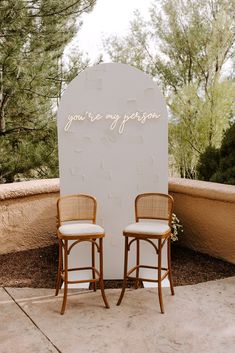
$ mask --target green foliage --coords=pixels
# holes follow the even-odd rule
[[[173,167],[181,177],[196,178],[197,174],[196,167],[200,156],[208,146],[220,147],[223,131],[227,128],[235,113],[234,101],[235,91],[235,85],[230,68],[230,64],[234,56],[235,42],[235,0],[164,0],[156,1],[150,10],[150,21],[146,23],[137,12],[130,26],[129,34],[123,38],[111,37],[104,41],[104,47],[112,60],[131,64],[152,75],[161,87],[167,100],[170,113],[170,130],[169,137],[171,158],[173,162]]]
[[[202,180],[209,181],[218,168],[219,164],[220,156],[219,150],[214,147],[208,146],[205,151],[205,152],[201,154],[197,168],[198,174],[198,179]]]
[[[83,11],[90,11],[95,2],[94,0],[65,1],[55,0],[7,0],[0,3],[0,84],[0,182],[10,182],[22,179],[58,176],[57,147],[55,116],[56,108],[62,92],[68,82],[81,70],[88,64],[79,53],[65,64],[63,58],[65,48],[77,31],[77,18]]]
[[[233,123],[230,128],[226,131],[222,140],[221,147],[217,149],[209,146],[205,151],[200,157],[199,162],[197,167],[198,171],[198,175],[199,179],[203,180],[216,182],[235,185],[235,123]]]

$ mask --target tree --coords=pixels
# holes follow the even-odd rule
[[[205,151],[200,157],[199,162],[197,167],[199,179],[203,180],[235,185],[235,122],[230,127],[224,134],[222,141],[221,147],[218,149],[213,148],[213,149],[209,146]]]
[[[58,175],[57,146],[55,116],[57,104],[65,85],[81,70],[88,65],[87,59],[83,59],[80,53],[76,53],[76,61],[73,56],[71,63],[65,63],[63,56],[65,48],[78,30],[78,17],[84,12],[90,11],[95,3],[95,0],[69,0],[65,1],[53,0],[7,0],[0,3],[0,45],[1,49],[0,54],[0,182],[11,182],[22,178],[49,177]]]
[[[137,11],[135,17],[130,26],[130,31],[128,35],[122,38],[114,37],[107,38],[104,42],[104,48],[112,60],[131,64],[153,76],[161,87],[167,100],[170,113],[170,152],[173,157],[178,173],[183,177],[195,178],[198,159],[208,146],[216,148],[220,146],[224,128],[228,127],[229,123],[234,115],[234,102],[235,86],[231,76],[229,63],[234,55],[235,47],[235,0],[164,0],[155,2],[150,11],[150,22],[144,21]]]

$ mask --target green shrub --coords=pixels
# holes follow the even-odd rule
[[[202,180],[209,181],[216,172],[218,170],[220,158],[220,154],[219,150],[214,147],[209,146],[201,156],[197,167],[198,179]]]
[[[205,151],[200,157],[199,162],[197,166],[198,179],[202,180],[235,185],[235,121],[226,131],[223,138],[220,149],[209,146]]]

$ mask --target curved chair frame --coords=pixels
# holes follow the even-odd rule
[[[93,289],[95,292],[97,288],[96,283],[99,282],[102,296],[106,308],[110,308],[105,294],[104,288],[103,271],[103,238],[105,235],[105,233],[96,235],[93,234],[79,235],[68,236],[70,235],[64,235],[59,232],[59,228],[63,222],[61,206],[61,201],[71,198],[85,198],[90,199],[93,203],[94,208],[92,217],[84,219],[80,218],[66,218],[66,221],[86,221],[88,220],[95,224],[96,220],[97,202],[95,198],[89,195],[83,194],[76,195],[71,195],[60,197],[57,202],[58,226],[57,231],[57,235],[59,242],[59,252],[58,269],[56,283],[56,290],[55,295],[57,296],[61,287],[64,281],[64,290],[63,301],[61,311],[62,316],[65,311],[67,300],[68,284],[85,283],[93,283]],[[70,253],[74,246],[83,242],[91,242],[91,250],[92,266],[72,268],[68,268],[68,257]],[[68,272],[73,271],[79,271],[82,270],[92,270],[92,279],[88,279],[72,281],[68,281]],[[99,271],[95,265],[95,247],[99,255]],[[74,240],[74,242],[68,247],[68,240]]]

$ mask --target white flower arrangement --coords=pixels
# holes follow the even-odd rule
[[[172,216],[172,233],[171,237],[172,241],[176,241],[178,240],[178,236],[183,233],[183,227],[180,223],[180,221],[177,217],[176,214],[173,213]]]

